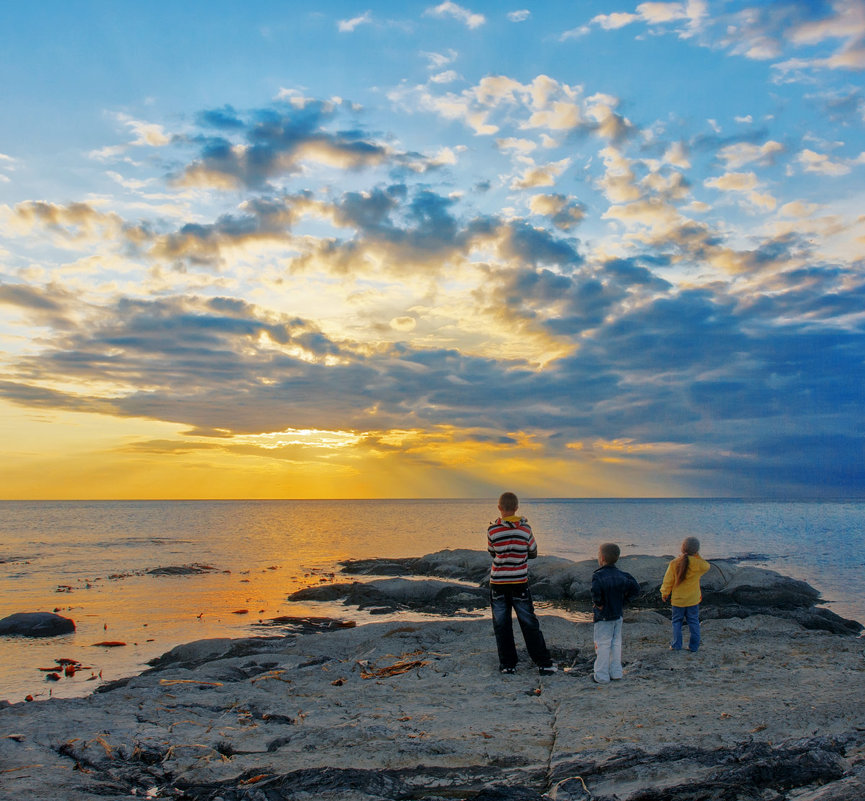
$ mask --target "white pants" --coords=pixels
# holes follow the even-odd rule
[[[597,682],[603,683],[622,678],[623,672],[621,659],[622,647],[622,629],[623,617],[616,620],[595,622],[593,632],[596,657],[594,664],[594,676]]]

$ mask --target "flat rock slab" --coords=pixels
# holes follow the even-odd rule
[[[148,575],[181,576],[184,575],[195,575],[216,572],[216,568],[208,565],[196,564],[189,564],[191,565],[167,566],[155,568],[146,571]]]
[[[549,615],[540,617],[547,642],[577,669],[542,678],[523,655],[516,675],[499,675],[490,621],[458,619],[423,623],[381,623],[284,638],[213,640],[186,646],[156,668],[90,697],[0,707],[0,798],[124,799],[181,796],[189,800],[336,799],[343,801],[464,798],[568,801],[580,797],[583,781],[595,801],[659,801],[667,799],[862,801],[865,758],[865,664],[861,639],[806,630],[794,622],[766,616],[705,621],[700,654],[668,651],[669,621],[654,611],[627,612],[624,632],[625,679],[602,687],[591,682],[592,626]]]
[[[50,612],[36,612],[34,613],[15,613],[0,620],[0,635],[14,635],[32,637],[51,637],[75,632],[75,623],[70,619]]]
[[[404,578],[393,578],[361,582],[342,583],[315,586],[297,591],[288,596],[289,601],[330,601],[342,599],[345,604],[354,605],[361,609],[373,607],[398,609],[403,608],[440,613],[451,613],[458,609],[476,609],[489,605],[488,591],[475,587],[432,579],[413,580]]]

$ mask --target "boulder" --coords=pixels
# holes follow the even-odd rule
[[[425,556],[395,559],[386,559],[378,558],[358,560],[348,560],[341,563],[343,572],[347,574],[392,576],[415,575],[432,576],[467,581],[481,582],[489,574],[490,558],[488,552],[468,549],[446,549]]]
[[[31,637],[49,637],[71,633],[75,631],[75,625],[72,620],[53,613],[45,612],[34,612],[32,613],[15,613],[0,620],[0,635],[15,635]]]
[[[752,614],[774,614],[799,622],[803,627],[841,633],[859,633],[863,626],[816,607],[821,594],[807,583],[768,569],[739,564],[752,558],[746,557],[710,560],[710,569],[701,580],[704,616],[735,617]],[[448,549],[416,558],[355,560],[343,562],[343,572],[356,575],[431,576],[476,583],[480,589],[488,586],[490,557],[486,551],[463,549]],[[443,587],[422,589],[418,582],[400,578],[405,584],[385,584],[381,582],[313,588],[292,595],[290,600],[330,600],[345,599],[345,603],[363,606],[405,607],[446,613],[457,601],[446,594],[433,598]],[[529,585],[536,600],[571,602],[587,610],[591,605],[591,578],[599,563],[593,559],[576,562],[556,556],[541,556],[530,562]],[[640,584],[641,594],[632,605],[639,608],[664,610],[670,607],[660,599],[660,585],[672,555],[659,556],[636,554],[622,557],[618,564],[621,569],[632,574]],[[475,608],[485,605],[486,597],[479,595],[476,605],[468,599],[459,606]],[[473,588],[462,586],[460,593],[473,595]]]

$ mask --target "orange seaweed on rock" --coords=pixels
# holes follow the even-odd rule
[[[430,662],[423,660],[407,660],[397,662],[391,665],[380,668],[368,669],[362,666],[360,675],[364,679],[388,677],[408,672],[414,669],[428,665]]]

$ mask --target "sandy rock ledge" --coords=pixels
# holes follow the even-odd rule
[[[161,657],[157,667],[86,698],[8,705],[0,708],[0,799],[128,800],[146,797],[217,801],[449,799],[644,801],[699,799],[706,801],[860,801],[865,795],[865,660],[861,638],[805,629],[792,621],[761,615],[704,622],[704,646],[698,655],[668,651],[669,621],[655,611],[628,612],[625,628],[626,679],[604,687],[591,683],[591,625],[542,615],[545,635],[559,664],[572,670],[542,679],[524,656],[516,676],[499,675],[490,621],[458,619],[424,623],[384,623],[283,637],[203,641],[182,646]]]

